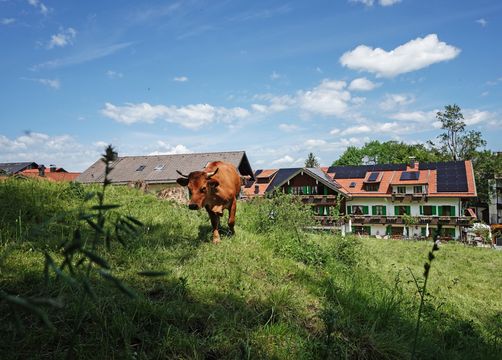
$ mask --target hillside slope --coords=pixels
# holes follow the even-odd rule
[[[87,298],[80,288],[70,286],[52,275],[48,285],[44,285],[43,251],[60,260],[59,244],[72,235],[80,212],[93,204],[84,202],[86,192],[99,189],[75,185],[10,180],[0,183],[0,196],[3,211],[0,216],[0,289],[11,294],[57,298],[64,304],[62,309],[47,308],[48,316],[56,330],[48,331],[36,317],[0,300],[0,351],[2,359],[63,358],[69,354],[78,358],[185,359],[292,359],[356,358],[361,359],[395,359],[410,358],[419,299],[410,271],[420,278],[431,243],[336,237],[332,234],[306,234],[294,226],[308,214],[288,198],[239,204],[235,237],[223,236],[221,245],[210,243],[210,225],[206,213],[189,211],[184,207],[124,188],[108,188],[107,199],[122,206],[114,212],[136,217],[145,224],[138,234],[127,239],[125,247],[117,243],[99,254],[109,262],[114,275],[140,296],[132,300],[101,278],[93,276],[91,280],[97,299]],[[418,346],[418,359],[495,359],[502,349],[502,279],[496,274],[502,267],[502,253],[484,249],[468,248],[459,244],[448,244],[441,247],[433,264]],[[71,335],[79,320],[77,307],[82,298],[85,311],[81,329],[73,341]],[[152,278],[140,276],[138,272],[150,270],[163,271],[167,275]],[[272,208],[276,216],[268,217]]]

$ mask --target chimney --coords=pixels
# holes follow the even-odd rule
[[[418,170],[418,163],[415,158],[414,156],[409,156],[409,166],[411,170]]]
[[[56,172],[56,165],[52,164],[50,166],[50,172]]]
[[[44,177],[45,175],[45,169],[46,169],[44,165],[42,164],[43,165],[39,165],[38,169],[40,178],[41,177]]]

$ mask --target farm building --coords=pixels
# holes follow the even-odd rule
[[[38,164],[34,162],[13,162],[11,163],[0,163],[0,173],[6,174],[8,175],[17,174],[25,170],[32,169],[38,169]]]
[[[413,161],[408,164],[390,164],[351,166],[337,166],[314,169],[307,168],[260,170],[256,172],[254,181],[249,181],[246,185],[245,194],[251,197],[264,195],[277,189],[300,196],[305,203],[311,204],[316,215],[323,225],[334,225],[336,219],[333,215],[338,195],[341,200],[340,213],[350,220],[350,231],[358,233],[379,236],[398,237],[402,236],[417,237],[432,236],[439,228],[443,237],[459,239],[462,235],[464,228],[469,226],[475,218],[474,212],[466,208],[467,201],[477,196],[472,165],[470,161],[422,163]]]
[[[234,152],[194,153],[188,154],[159,155],[141,156],[128,156],[118,157],[112,165],[113,169],[109,176],[112,184],[119,185],[128,185],[141,184],[142,187],[146,187],[151,191],[158,191],[172,188],[173,190],[182,188],[175,182],[179,175],[176,171],[177,170],[185,174],[195,171],[202,170],[209,162],[216,161],[224,161],[233,164],[238,170],[241,176],[253,177],[253,171],[244,151],[236,151]],[[99,159],[78,177],[77,181],[83,183],[102,183],[104,176],[104,163]],[[180,195],[173,191],[173,197],[177,197]]]

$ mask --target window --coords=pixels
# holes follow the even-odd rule
[[[386,207],[382,205],[375,205],[377,206],[372,206],[372,215],[386,215]]]
[[[154,168],[154,170],[159,171],[163,170],[165,166],[164,164],[160,165],[159,165]]]
[[[439,206],[438,213],[439,216],[455,216],[455,207],[453,206]]]
[[[420,184],[419,186],[414,186],[413,190],[416,195],[418,193],[419,194],[423,193],[423,188]]]
[[[379,183],[367,183],[364,185],[364,189],[367,191],[378,191],[379,187]]]
[[[259,193],[259,185],[255,185],[254,189],[254,193],[257,194]]]
[[[143,171],[144,170],[146,166],[145,165],[141,165],[135,170],[138,171]]]
[[[405,214],[410,215],[411,213],[411,207],[409,206],[395,206],[395,215],[399,215],[401,216]]]
[[[354,188],[356,185],[356,183],[355,182],[351,182],[349,186],[350,188]]]
[[[369,236],[371,233],[371,227],[369,226],[353,226],[353,233],[356,234],[361,235],[365,235]]]
[[[437,215],[436,206],[424,205],[425,206],[420,206],[420,215],[433,216]]]
[[[406,187],[404,186],[398,186],[397,189],[397,193],[401,194],[405,194],[406,192]]]
[[[368,206],[358,205],[352,205],[351,209],[352,211],[351,213],[355,215],[366,215],[369,213],[369,209]],[[350,211],[350,206],[349,209]]]
[[[265,184],[269,182],[270,180],[270,178],[268,177],[259,177],[256,182],[259,184]]]

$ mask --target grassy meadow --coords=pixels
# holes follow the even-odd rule
[[[79,226],[83,243],[93,238],[93,229],[79,217],[97,203],[94,198],[86,202],[86,194],[100,188],[29,180],[10,179],[0,182],[0,295],[0,358],[7,359],[343,359],[407,359],[411,358],[419,303],[419,295],[411,273],[420,281],[431,243],[350,237],[342,238],[331,233],[304,233],[300,227],[311,223],[308,210],[292,201],[288,196],[238,204],[235,236],[226,236],[224,216],[221,244],[212,245],[210,222],[206,214],[123,187],[108,187],[105,202],[122,205],[107,212],[107,222],[120,214],[141,220],[143,226],[122,239],[125,245],[115,241],[95,249],[114,276],[138,296],[130,298],[123,289],[92,271],[88,273],[95,298],[82,289],[78,274],[76,285],[51,271],[44,273],[44,252],[59,264],[63,260],[61,244],[75,236],[75,229]],[[441,246],[432,264],[418,340],[416,359],[498,359],[502,350],[502,252],[450,243]],[[6,300],[5,293],[31,299],[53,299],[60,307],[47,300],[36,304],[45,311],[53,329],[47,327],[35,313]],[[140,276],[145,271],[162,272],[162,276]]]

